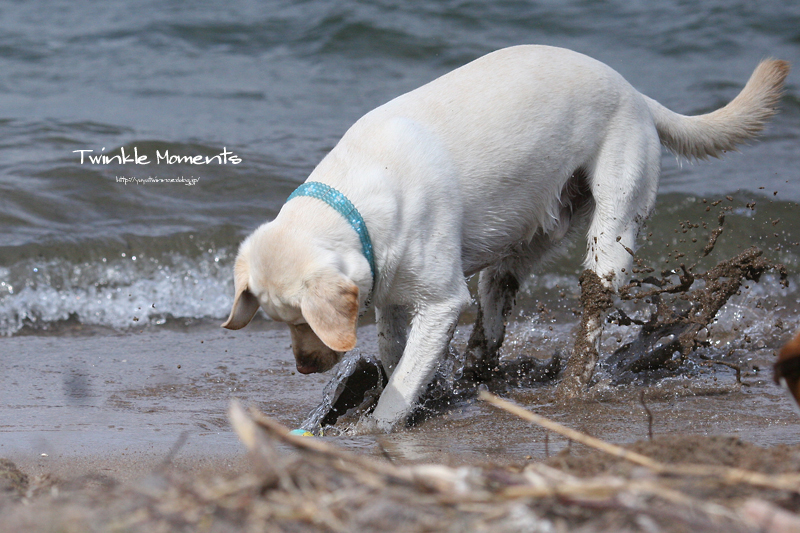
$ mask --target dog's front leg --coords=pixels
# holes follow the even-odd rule
[[[391,377],[404,351],[407,342],[408,312],[404,306],[396,305],[386,305],[376,309],[376,318],[378,333],[378,346],[380,359],[387,376]]]
[[[453,334],[461,311],[469,303],[469,295],[465,283],[463,289],[467,296],[436,303],[425,303],[417,309],[412,319],[411,328],[403,354],[380,398],[372,416],[379,430],[388,431],[410,414],[424,387],[430,382]]]

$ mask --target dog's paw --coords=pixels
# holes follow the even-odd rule
[[[362,417],[346,432],[351,435],[360,435],[390,433],[399,425],[396,422],[374,417],[375,416],[371,414]]]

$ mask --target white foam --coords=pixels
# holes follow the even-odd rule
[[[54,260],[43,263],[31,263],[0,269],[0,279],[4,280],[0,286],[0,335],[11,335],[28,325],[38,329],[45,329],[60,321],[76,318],[81,324],[105,326],[123,330],[136,326],[165,323],[167,317],[201,319],[207,318],[220,319],[227,315],[233,294],[232,267],[229,255],[225,252],[213,251],[195,258],[190,258],[174,255],[159,259],[129,256],[77,264]]]

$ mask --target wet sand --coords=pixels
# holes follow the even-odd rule
[[[123,481],[143,474],[159,466],[179,441],[184,441],[172,460],[178,467],[221,469],[239,466],[243,450],[227,422],[226,411],[230,399],[238,398],[245,404],[255,404],[289,425],[303,417],[324,385],[326,376],[302,376],[296,373],[291,357],[288,331],[263,326],[234,336],[218,327],[195,327],[188,331],[144,331],[136,333],[33,337],[16,337],[0,341],[4,355],[5,371],[0,382],[3,420],[0,426],[0,456],[14,460],[26,474],[50,473],[61,476],[97,472]],[[277,357],[277,352],[289,351],[289,357]]]
[[[158,468],[167,460],[185,470],[238,471],[247,467],[244,450],[227,421],[227,409],[231,398],[256,407],[289,427],[297,427],[318,402],[329,375],[300,375],[295,371],[287,328],[262,322],[244,331],[230,332],[212,325],[194,326],[185,330],[144,330],[138,333],[15,337],[0,340],[5,368],[0,385],[3,418],[0,424],[0,457],[9,458],[27,475],[49,474],[62,479],[95,473],[120,481],[135,480]],[[751,353],[739,350],[733,356],[744,364],[744,386],[737,386],[733,369],[721,366],[694,369],[690,376],[669,378],[645,389],[655,434],[733,435],[760,446],[800,443],[800,421],[783,392],[771,382],[770,366],[781,336]],[[569,443],[473,399],[416,426],[387,435],[338,436],[327,439],[360,454],[388,455],[399,463],[490,464],[518,464],[557,453]],[[552,403],[555,384],[499,392],[505,396],[552,419],[611,442],[628,443],[647,438],[647,417],[638,397],[642,386],[605,386],[602,382],[586,398],[566,404]],[[376,353],[375,326],[360,327],[359,349]],[[509,346],[526,345],[517,338],[522,327],[511,327]],[[460,328],[457,338],[463,338],[467,328]]]

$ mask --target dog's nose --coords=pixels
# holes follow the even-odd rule
[[[302,374],[309,374],[318,372],[318,367],[313,364],[302,364],[302,365],[298,363],[296,366],[298,371]]]

